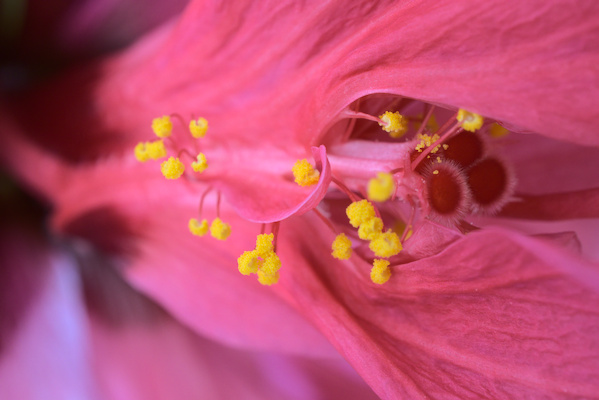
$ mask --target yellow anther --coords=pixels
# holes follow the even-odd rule
[[[201,152],[197,157],[197,161],[193,162],[192,163],[192,168],[195,172],[199,172],[200,173],[207,169],[208,168],[208,164],[205,155]]]
[[[343,233],[340,233],[335,239],[332,244],[332,256],[337,259],[342,260],[346,260],[350,258],[352,253],[352,244],[349,238]]]
[[[219,218],[215,218],[212,222],[210,226],[210,230],[211,236],[219,240],[226,240],[231,233],[231,228],[229,224],[225,223]]]
[[[197,219],[193,218],[191,218],[188,225],[190,232],[194,235],[199,236],[203,236],[208,232],[209,228],[207,220],[205,219],[200,223]]]
[[[392,138],[398,138],[402,136],[407,132],[408,128],[408,123],[407,119],[402,116],[399,112],[392,112],[388,111],[378,117],[385,123],[383,124],[379,123],[383,130],[389,133]]]
[[[296,183],[301,186],[309,186],[318,183],[320,175],[319,171],[313,168],[313,166],[305,159],[296,161],[292,169],[293,174],[295,178]]]
[[[273,246],[274,234],[272,233],[270,234],[259,234],[256,239],[256,246],[255,250],[260,254],[265,256],[270,253],[274,250]]]
[[[205,136],[208,129],[208,121],[204,118],[201,117],[196,120],[191,120],[189,124],[189,128],[190,132],[193,137],[198,139],[203,137]]]
[[[146,143],[140,142],[135,147],[134,152],[136,159],[140,162],[146,162],[149,158],[146,147]]]
[[[263,274],[274,276],[281,267],[281,262],[279,258],[276,253],[271,252],[264,257],[264,261],[260,269]]]
[[[163,138],[169,137],[171,134],[173,126],[169,116],[165,116],[153,119],[152,124],[152,130],[158,137]]]
[[[388,230],[387,232],[379,234],[370,242],[369,247],[375,254],[378,257],[387,258],[395,255],[399,253],[402,249],[401,243],[397,234],[391,230]]]
[[[350,224],[354,227],[357,228],[363,223],[367,221],[376,216],[374,208],[372,204],[367,200],[365,199],[360,201],[351,203],[346,209],[346,213],[349,219]]]
[[[497,123],[493,123],[490,127],[490,128],[489,132],[491,136],[495,138],[499,138],[509,134],[509,130],[502,126]]]
[[[481,115],[467,111],[463,109],[459,109],[456,120],[463,123],[461,125],[464,130],[471,132],[474,132],[482,127],[484,119]]]
[[[167,155],[166,148],[165,148],[163,140],[160,139],[155,141],[146,143],[146,153],[150,159],[155,160],[166,157]]]
[[[263,285],[269,286],[278,282],[279,278],[279,272],[275,272],[274,274],[269,274],[265,273],[261,268],[257,273],[258,277],[258,281]]]
[[[358,235],[360,239],[365,240],[372,240],[382,233],[383,226],[383,222],[379,217],[374,217],[369,220],[361,224],[358,231]]]
[[[387,260],[375,259],[373,263],[373,267],[370,275],[372,282],[378,284],[384,284],[389,280],[391,276],[391,272],[388,267],[390,263]]]
[[[263,264],[263,259],[259,257],[258,251],[254,250],[252,251],[245,251],[238,259],[238,269],[241,274],[245,275],[249,275],[252,273],[256,273]]]
[[[368,194],[368,198],[373,201],[383,202],[387,200],[392,196],[395,191],[395,183],[393,177],[390,173],[384,172],[379,172],[376,177],[370,180],[368,184],[367,190]]]
[[[185,168],[182,162],[177,158],[171,156],[169,159],[161,163],[161,170],[166,179],[178,179],[183,173]]]

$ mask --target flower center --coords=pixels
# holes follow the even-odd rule
[[[322,139],[329,152],[324,164],[325,151],[322,145],[314,154],[314,163],[308,158],[289,161],[289,172],[308,197],[320,193],[311,208],[337,236],[331,244],[331,256],[343,261],[358,256],[372,265],[370,276],[374,284],[383,284],[392,277],[391,271],[405,242],[422,219],[430,219],[458,229],[470,214],[497,212],[509,200],[514,180],[509,166],[493,153],[491,138],[497,130],[496,125],[485,123],[482,116],[461,109],[456,112],[406,99],[383,99],[379,97],[360,99],[339,114],[339,124],[346,127]],[[133,151],[139,162],[168,158],[160,167],[165,178],[194,180],[209,167],[207,157],[199,151],[199,141],[207,134],[208,122],[204,117],[186,123],[181,116],[175,114],[155,119],[151,126],[159,140],[139,143]],[[245,251],[238,259],[238,270],[245,275],[256,274],[260,283],[271,286],[279,280],[282,263],[275,251],[280,220],[272,224],[272,233],[265,235],[263,224],[254,249]],[[227,240],[233,228],[219,217],[220,192],[217,190],[216,215],[211,223],[202,217],[204,199],[213,188],[209,187],[200,197],[198,217],[188,220],[189,231],[195,236],[204,236],[209,232],[216,240]],[[322,197],[338,197],[340,191],[350,199],[345,211],[348,219],[344,222],[330,220],[327,212],[313,208]],[[194,142],[193,151],[178,148],[171,137],[173,126],[170,117],[178,118]],[[355,255],[353,249],[361,241],[367,241],[370,255],[362,251]],[[403,230],[393,231],[392,226],[402,226]],[[189,159],[189,163],[181,162],[182,155]],[[437,120],[444,121],[440,129]],[[331,181],[332,189],[325,191]],[[193,172],[186,170],[188,164]]]

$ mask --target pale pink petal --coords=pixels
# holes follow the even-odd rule
[[[100,399],[93,380],[89,359],[89,344],[85,325],[81,324],[84,312],[78,293],[79,285],[73,262],[66,257],[52,253],[36,239],[14,230],[9,237],[7,231],[3,231],[0,252],[2,259],[2,284],[0,312],[0,399],[12,399],[41,400],[50,398],[63,399],[73,398]],[[29,299],[26,304],[21,301],[25,298]]]

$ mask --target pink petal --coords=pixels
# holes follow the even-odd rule
[[[175,398],[180,399],[202,398],[217,399],[261,399],[270,398],[285,399],[308,398],[375,398],[374,394],[355,372],[336,354],[327,359],[316,359],[266,352],[240,350],[195,335],[146,298],[121,281],[119,276],[100,258],[90,252],[82,257],[84,287],[89,313],[89,339],[91,346],[90,361],[94,368],[94,377],[103,398],[130,400]]]
[[[241,217],[253,222],[266,223],[284,220],[293,215],[300,215],[316,207],[325,195],[331,180],[331,172],[326,153],[326,149],[322,144],[319,148],[313,147],[312,152],[316,165],[316,169],[320,171],[320,178],[318,183],[314,186],[303,188],[281,176],[263,174],[259,176],[247,176],[247,170],[245,175],[235,177],[233,181],[227,181],[222,187],[227,198]],[[289,167],[289,174],[293,165],[293,163]]]
[[[323,265],[311,265],[299,259],[291,273],[281,279],[290,295],[382,398],[491,398],[592,397],[596,395],[599,375],[597,332],[599,328],[599,314],[592,306],[599,298],[599,268],[570,255],[551,244],[504,231],[482,231],[469,234],[437,255],[393,268],[392,280],[381,286],[371,284],[368,279],[370,265],[363,263],[343,264],[322,259],[324,251],[316,230],[298,222],[297,233],[289,234],[281,247],[282,256],[294,254],[299,240],[306,244],[300,245],[307,258],[321,259]]]
[[[76,219],[55,220],[58,229],[67,234],[86,238],[127,264],[123,273],[136,289],[149,295],[183,323],[198,333],[223,343],[237,347],[308,355],[329,356],[335,352],[326,340],[311,325],[272,290],[267,290],[254,279],[243,276],[237,271],[237,257],[255,246],[255,237],[260,231],[260,226],[242,220],[224,204],[221,208],[221,218],[232,226],[232,233],[227,241],[218,241],[209,236],[200,238],[190,234],[186,222],[197,213],[196,206],[164,209],[161,202],[153,206],[146,204],[136,218],[132,218],[129,204],[142,204],[134,197],[129,197],[125,206],[114,205],[86,211]],[[210,221],[215,215],[205,215]]]

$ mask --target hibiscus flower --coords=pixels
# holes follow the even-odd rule
[[[564,2],[543,3],[391,2],[268,3],[238,2],[223,4],[193,1],[176,24],[163,27],[121,54],[75,72],[10,106],[12,117],[4,117],[2,125],[9,134],[1,154],[16,174],[54,204],[53,227],[61,232],[82,237],[121,260],[123,276],[192,329],[229,345],[298,354],[331,355],[330,341],[381,398],[591,398],[597,394],[599,317],[593,307],[599,287],[598,267],[587,259],[595,249],[581,245],[575,232],[528,236],[516,230],[488,226],[506,221],[476,214],[555,220],[597,217],[597,136],[592,133],[597,120],[597,7],[590,3],[574,8]],[[344,214],[348,205],[360,202],[372,178],[379,189],[367,194],[375,198],[390,187],[387,174],[392,174],[391,199],[365,210],[381,219],[389,253],[380,252],[360,220],[351,228]],[[478,126],[481,151],[469,164],[449,155],[465,121],[484,117],[487,123]],[[150,121],[171,115],[155,127],[171,157],[161,171],[175,182],[165,181],[158,164],[136,162],[149,157]],[[186,222],[196,216],[189,229],[202,235],[202,218],[215,219],[213,238],[190,235]],[[243,272],[262,272],[261,284],[237,272],[238,256],[248,254]],[[196,137],[205,120],[209,129],[199,141],[186,131],[190,119]],[[486,134],[502,126],[513,132],[498,140]],[[484,164],[494,164],[500,175],[475,172]],[[343,239],[335,240],[342,231],[351,237],[352,255]],[[299,182],[314,183],[306,187],[297,186],[291,175],[294,164]],[[384,136],[394,121],[403,127],[392,131],[397,138]],[[337,243],[342,259],[331,257],[331,243]],[[436,139],[432,115],[443,124]]]

